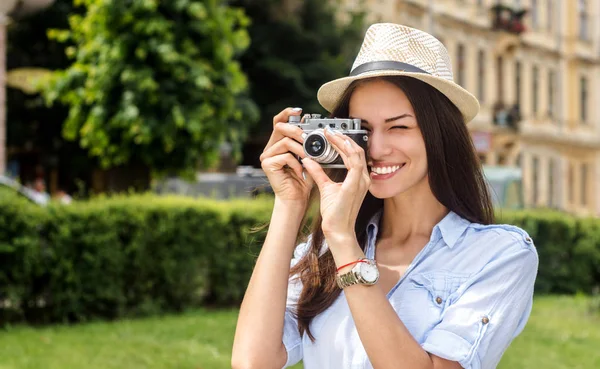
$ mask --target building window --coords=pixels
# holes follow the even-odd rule
[[[555,182],[555,178],[559,178],[556,174],[556,170],[557,166],[555,162],[555,159],[551,158],[549,162],[549,166],[548,171],[549,175],[548,180],[548,207],[552,208],[556,206],[556,202],[555,185],[554,187]]]
[[[537,116],[539,99],[539,87],[539,70],[537,66],[533,66],[532,87],[532,112],[534,117]]]
[[[570,163],[569,166],[569,170],[568,181],[569,181],[568,185],[569,189],[568,190],[569,201],[572,205],[574,202],[574,177],[575,179],[574,171],[574,167],[572,163]]]
[[[502,56],[497,56],[496,61],[497,83],[497,94],[498,102],[502,102],[504,101],[503,80],[503,60]]]
[[[588,39],[588,23],[587,4],[587,0],[578,0],[578,7],[579,29],[579,38],[585,41],[589,40]]]
[[[485,100],[485,85],[486,87],[485,80],[485,54],[484,50],[479,50],[478,55],[478,96],[481,103]]]
[[[547,0],[546,4],[547,4],[546,24],[548,32],[552,31],[554,21],[553,16],[553,9],[552,4],[554,0]]]
[[[539,160],[535,155],[532,159],[532,177],[533,175],[532,181],[533,197],[532,195],[533,203],[534,208],[538,205],[539,195]]]
[[[552,118],[554,117],[555,105],[555,96],[554,92],[555,90],[555,80],[556,76],[554,71],[550,70],[548,73],[548,117]]]
[[[458,84],[464,87],[465,87],[465,54],[464,45],[459,43],[457,47],[457,80]]]
[[[521,100],[521,62],[517,61],[515,65],[515,99],[516,104],[520,106]]]
[[[580,203],[585,206],[587,203],[587,192],[588,170],[588,165],[586,164],[582,164],[581,169],[581,184]]]
[[[531,16],[532,29],[537,29],[539,25],[538,12],[538,4],[537,0],[531,0],[531,10],[530,8]]]
[[[581,122],[586,123],[587,121],[588,98],[588,93],[587,78],[585,77],[581,77],[580,80],[580,118]]]

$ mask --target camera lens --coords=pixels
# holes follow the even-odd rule
[[[310,135],[305,141],[305,147],[308,155],[317,157],[322,155],[325,149],[326,144],[324,138],[319,135]]]
[[[338,158],[339,154],[335,150],[328,142],[325,138],[322,130],[318,130],[311,133],[305,138],[304,145],[304,150],[307,156],[308,156],[319,163],[324,164],[328,164],[334,162]]]
[[[315,156],[321,156],[325,148],[325,144],[323,139],[319,136],[313,136],[307,143],[307,148],[310,153]]]

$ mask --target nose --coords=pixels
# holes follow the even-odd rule
[[[379,161],[384,159],[388,155],[392,153],[392,147],[387,142],[389,138],[386,138],[386,135],[382,132],[373,131],[369,137],[368,144],[368,155],[371,160]]]

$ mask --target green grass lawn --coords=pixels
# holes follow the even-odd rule
[[[92,323],[72,327],[56,326],[39,329],[24,327],[13,327],[0,332],[0,369],[110,369],[137,368],[220,369],[229,368],[232,339],[237,315],[237,310],[208,311],[201,310],[180,315],[109,323]],[[501,362],[499,369],[553,369],[600,368],[600,313],[590,313],[591,299],[582,297],[543,297],[536,297],[532,316],[525,331],[514,341]]]

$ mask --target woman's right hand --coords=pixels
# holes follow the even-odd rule
[[[311,190],[314,182],[307,172],[303,172],[303,165],[298,161],[297,156],[304,158],[306,155],[302,145],[304,141],[302,129],[296,126],[287,123],[291,115],[300,115],[303,111],[299,108],[287,108],[273,118],[273,132],[260,158],[261,166],[267,177],[274,191],[276,198],[288,202],[296,202],[301,206],[306,207]]]

